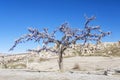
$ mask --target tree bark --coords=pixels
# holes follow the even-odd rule
[[[62,71],[63,71],[63,46],[61,44],[59,47],[59,52],[58,57],[59,59],[58,60],[59,70]]]
[[[58,63],[60,72],[61,71],[63,71],[63,59],[62,52],[59,53],[59,58]]]

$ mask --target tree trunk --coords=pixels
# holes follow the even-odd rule
[[[59,53],[59,58],[58,63],[60,72],[61,71],[63,71],[63,59],[62,52]]]

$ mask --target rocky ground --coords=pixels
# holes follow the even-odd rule
[[[63,73],[59,72],[51,72],[47,71],[49,72],[43,72],[45,71],[40,72],[25,70],[0,70],[0,80],[120,80],[120,76],[118,75],[109,75],[109,76],[97,74],[82,73],[80,72],[72,72],[66,71],[68,72],[61,72]]]
[[[57,59],[52,59],[40,62],[41,63],[34,62],[27,64],[29,65],[28,69],[0,69],[0,80],[120,80],[120,57],[102,57],[90,56],[88,57],[72,57],[64,58],[64,70],[63,72],[59,72],[58,70],[58,66]]]

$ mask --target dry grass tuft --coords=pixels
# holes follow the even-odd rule
[[[75,70],[80,70],[80,67],[78,63],[76,63],[72,69]]]

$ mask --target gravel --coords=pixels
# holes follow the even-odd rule
[[[90,73],[92,74],[86,72],[76,71],[70,71],[72,72],[68,71],[64,72],[54,71],[56,72],[52,71],[39,71],[23,70],[19,70],[15,69],[17,70],[5,69],[7,70],[0,70],[0,80],[120,80],[120,75],[110,75],[108,76],[100,74],[94,74]]]

